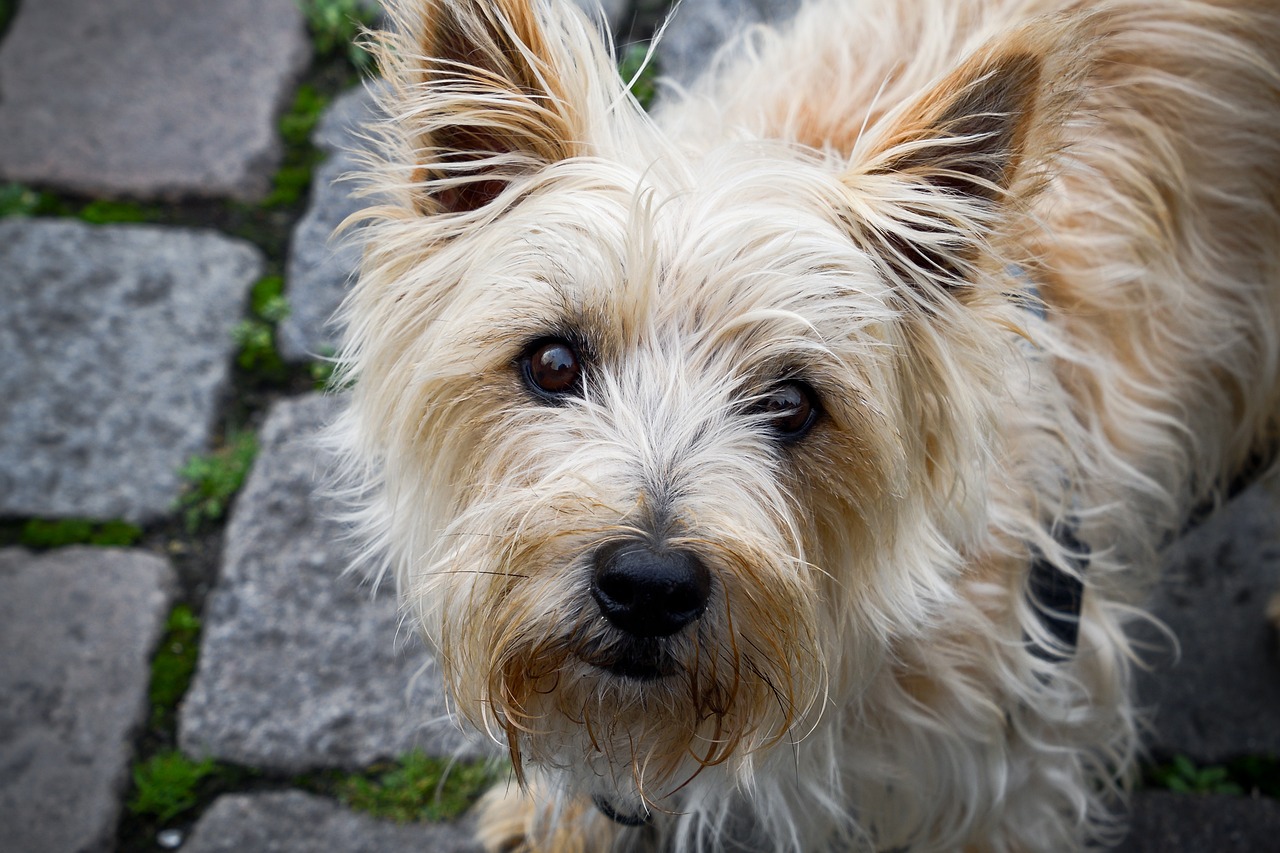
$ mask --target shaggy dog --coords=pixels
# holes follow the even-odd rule
[[[373,188],[387,202],[367,212],[361,278],[346,308],[345,378],[355,385],[340,433],[362,502],[361,521],[434,649],[458,716],[508,749],[516,781],[488,795],[479,830],[488,850],[1065,851],[1112,839],[1136,745],[1128,628],[1154,575],[1159,548],[1278,439],[1280,408],[1280,20],[1273,0],[830,0],[808,4],[785,29],[748,32],[691,92],[669,92],[652,117],[636,105],[589,20],[563,0],[400,0],[380,44],[387,85]]]

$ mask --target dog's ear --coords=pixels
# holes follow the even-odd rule
[[[415,169],[412,180],[419,192],[418,208],[426,213],[467,213],[490,204],[510,181],[578,153],[577,123],[569,97],[562,91],[564,52],[551,43],[538,19],[533,0],[427,0],[418,20],[410,22],[411,38],[399,49],[412,48],[413,55],[391,57],[396,64],[417,63],[416,73],[400,76],[414,87],[405,100],[414,111],[404,119],[414,128]]]
[[[889,115],[871,138],[870,149],[844,177],[845,184],[854,192],[857,236],[903,280],[953,286],[969,280],[974,264],[1006,221],[1012,208],[1032,192],[1036,176],[1023,167],[1030,161],[1042,163],[1048,141],[1035,131],[1037,121],[1043,119],[1049,100],[1045,54],[1030,44],[1019,43],[1002,50],[977,55],[914,102]]]

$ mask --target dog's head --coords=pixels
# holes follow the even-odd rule
[[[629,97],[585,17],[513,0],[439,0],[400,17],[382,55],[391,86],[379,187],[394,202],[372,212],[362,278],[349,304],[348,370],[355,383],[350,424],[366,474],[378,485],[372,511],[406,597],[434,646],[457,711],[506,742],[516,765],[554,768],[623,817],[657,806],[701,773],[749,774],[772,746],[805,738],[832,702],[854,703],[903,638],[929,630],[946,610],[961,552],[982,527],[984,455],[993,453],[990,398],[1016,309],[993,281],[1007,282],[998,251],[1024,168],[1043,71],[1033,51],[989,52],[871,126],[848,150],[819,150],[786,140],[730,140],[709,149],[666,137]]]

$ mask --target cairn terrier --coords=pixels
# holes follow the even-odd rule
[[[360,491],[362,522],[434,650],[457,717],[508,749],[515,775],[481,803],[478,834],[491,851],[1068,851],[1114,839],[1137,743],[1128,636],[1164,544],[1280,438],[1280,14],[1272,0],[831,0],[808,3],[786,27],[746,32],[691,90],[667,89],[652,116],[636,104],[594,24],[564,0],[398,0],[380,42],[386,116],[370,178],[382,203],[365,213],[363,267],[346,310],[345,376],[355,384],[339,432]]]

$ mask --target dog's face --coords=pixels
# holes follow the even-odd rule
[[[626,100],[599,50],[572,16],[551,36],[520,3],[432,5],[397,48],[404,203],[373,228],[362,283],[351,306],[356,418],[383,471],[380,516],[404,592],[434,645],[460,714],[504,739],[516,762],[555,769],[624,816],[641,814],[708,769],[742,773],[771,746],[805,737],[831,701],[850,702],[886,664],[898,639],[927,629],[952,593],[948,577],[981,498],[974,456],[991,416],[978,401],[948,396],[952,375],[989,366],[994,345],[975,332],[1001,310],[977,292],[947,292],[977,268],[972,249],[993,205],[985,190],[1010,183],[1016,133],[1007,129],[1032,87],[988,84],[1025,68],[970,75],[987,86],[977,129],[953,126],[975,110],[930,101],[857,168],[847,158],[776,143],[733,144],[691,154],[665,138]],[[928,128],[941,125],[965,141],[940,147],[945,166],[929,172]]]

